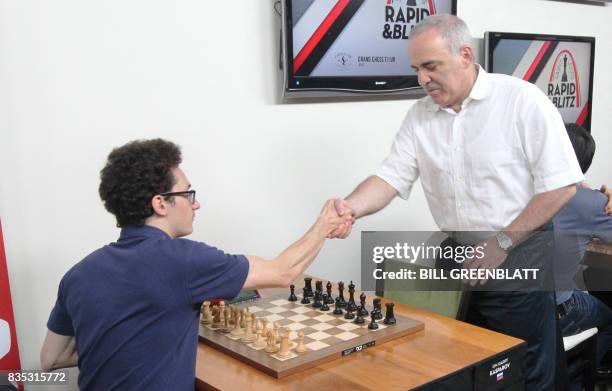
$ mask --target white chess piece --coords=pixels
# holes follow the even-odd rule
[[[0,318],[0,360],[11,350],[11,337],[9,323],[4,320]]]

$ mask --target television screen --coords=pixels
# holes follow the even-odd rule
[[[433,14],[456,14],[456,0],[285,0],[283,7],[283,35],[285,55],[285,92],[326,90],[358,93],[377,92],[388,92],[419,89],[415,72],[411,69],[407,51],[407,41],[410,30],[423,19]]]
[[[515,76],[535,84],[549,97],[554,105],[558,108],[565,123],[576,123],[590,130],[595,39],[591,37],[559,36],[493,32],[486,32],[485,37],[485,67],[488,72],[501,73]]]

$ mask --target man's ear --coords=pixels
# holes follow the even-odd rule
[[[474,61],[474,56],[473,49],[467,44],[463,44],[465,45],[462,45],[459,51],[459,53],[463,63],[466,65],[471,65]]]
[[[164,216],[168,213],[168,204],[164,197],[160,195],[155,195],[151,200],[151,205],[155,215]]]

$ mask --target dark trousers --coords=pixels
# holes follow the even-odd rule
[[[555,305],[553,293],[544,291],[526,292],[508,292],[474,291],[471,296],[467,318],[467,322],[525,340],[528,346],[526,361],[527,378],[525,383],[527,391],[555,390],[556,344]]]
[[[574,335],[591,328],[598,327],[597,342],[597,362],[600,366],[604,356],[610,347],[612,342],[612,311],[605,304],[595,297],[581,291],[574,291],[571,297],[562,305],[563,309],[559,320],[561,331],[564,336]]]

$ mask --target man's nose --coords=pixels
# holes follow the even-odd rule
[[[192,205],[192,209],[195,210],[196,210],[200,209],[201,205],[200,205],[199,201],[195,200],[195,201]]]
[[[429,76],[428,72],[424,71],[420,70],[422,71],[418,71],[417,74],[419,85],[423,86],[423,87],[427,85],[431,80],[430,76]]]

